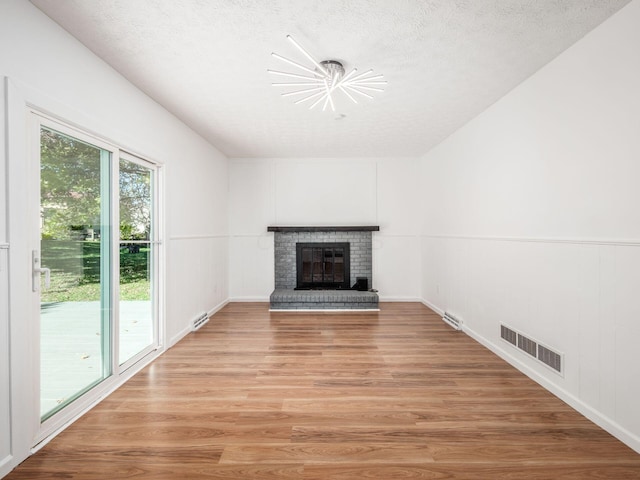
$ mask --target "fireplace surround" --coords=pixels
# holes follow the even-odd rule
[[[274,232],[274,255],[275,289],[270,298],[271,310],[378,310],[378,296],[376,292],[362,289],[362,285],[373,286],[372,269],[372,232],[379,231],[379,226],[316,226],[292,227],[270,226],[267,231]],[[304,253],[300,256],[301,249],[306,249],[306,272]]]

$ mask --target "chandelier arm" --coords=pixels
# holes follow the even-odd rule
[[[319,80],[322,78],[316,73],[314,77],[303,75],[296,74],[285,72],[272,70],[268,69],[267,72],[273,74],[291,77],[294,78],[306,79],[311,80]]]
[[[330,76],[328,71],[318,62],[299,44],[295,41],[291,35],[287,35],[287,39],[295,46],[326,76]]]
[[[350,79],[350,82],[357,81],[355,80],[360,79],[374,72],[373,71],[371,68],[370,70],[369,70],[358,75]]]
[[[290,64],[310,73],[314,75],[317,73],[310,69],[300,64],[275,53],[271,53],[273,57]]]
[[[273,83],[271,84],[272,86],[281,87],[304,86],[321,86],[324,84],[320,82],[288,82],[286,83]]]
[[[383,92],[384,90],[384,89],[373,87],[371,87],[359,84],[355,84],[357,85],[350,85],[355,88],[359,88],[365,90]]]
[[[341,85],[338,85],[338,88],[352,101],[356,104],[358,103],[356,99]]]
[[[353,81],[362,81],[379,80],[383,78],[385,76],[381,74],[377,74],[369,77],[363,78],[361,77],[365,74],[361,75],[357,76],[359,77],[353,79]],[[372,72],[371,69],[370,72]]]
[[[353,82],[353,84],[360,85],[386,85],[389,83],[386,81],[355,81],[357,82]]]
[[[370,99],[372,99],[374,98],[370,95],[357,89],[358,88],[350,85],[346,85],[345,87],[353,92],[357,93],[366,97]]]
[[[331,85],[330,87],[326,79],[324,80],[324,84],[327,94],[327,98],[323,106],[323,111],[325,111],[328,102],[331,106],[333,111],[335,111],[335,107],[333,103],[332,96],[332,92],[334,88],[335,79],[335,75],[331,80]]]
[[[322,111],[325,111],[330,98],[332,98],[328,94],[324,102],[323,106]]]
[[[312,109],[319,103],[323,100],[324,100],[327,95],[326,92],[323,95],[313,103],[309,108],[310,110]]]
[[[315,93],[301,99],[295,101],[294,104],[299,104],[316,97],[323,94],[323,92],[321,91]]]
[[[324,87],[317,87],[315,88],[314,88],[299,90],[283,93],[282,92],[281,96],[290,96],[305,93],[315,92],[320,91],[320,92],[324,91]]]
[[[334,89],[339,87],[341,85],[345,84],[345,82],[348,82],[350,77],[357,72],[357,69],[355,67],[350,73],[342,77],[335,86]]]
[[[333,101],[332,96],[331,94],[328,94],[328,100],[332,110],[333,111],[335,112],[335,106]]]

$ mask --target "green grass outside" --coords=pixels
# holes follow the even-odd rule
[[[43,240],[41,244],[42,252],[42,265],[51,269],[51,284],[49,289],[41,288],[41,302],[86,301],[100,301],[100,241],[64,240]],[[135,254],[125,247],[120,249],[120,300],[150,300],[150,283],[148,277],[148,262],[149,248],[140,248]]]

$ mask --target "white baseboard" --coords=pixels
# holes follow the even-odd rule
[[[237,303],[244,302],[269,302],[270,300],[269,296],[265,297],[261,296],[240,296],[238,297],[230,297],[229,302],[239,302]]]
[[[171,338],[168,343],[167,348],[171,348],[192,331],[191,326],[189,325],[186,327]]]
[[[472,338],[543,387],[583,415],[640,454],[640,437],[634,434],[610,418],[593,408],[571,393],[551,381],[521,361],[508,350],[503,348],[476,332],[465,323],[463,331]],[[444,311],[422,298],[422,303],[442,316]]]
[[[439,308],[433,304],[423,299],[420,299],[421,303],[435,312],[442,316],[443,314],[444,316],[444,311]]]
[[[170,348],[176,344],[187,335],[192,332],[192,328],[189,323],[185,328],[172,337],[169,341],[167,348]],[[210,317],[226,306],[231,300],[227,299],[207,311],[207,315]]]
[[[229,303],[230,303],[230,299],[226,299],[208,311],[207,313],[209,317],[213,315],[219,311],[223,308]]]
[[[0,461],[0,478],[2,478],[8,474],[16,466],[11,463],[15,460],[14,459],[13,455],[8,455],[8,456],[1,460]]]
[[[379,295],[379,301],[382,302],[419,302],[423,301],[418,297],[406,296],[383,296]]]

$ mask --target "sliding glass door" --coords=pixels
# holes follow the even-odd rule
[[[155,331],[153,319],[156,317],[154,305],[155,290],[154,284],[156,249],[154,221],[155,210],[153,201],[155,172],[153,166],[133,156],[121,154],[119,165],[119,255],[120,259],[119,284],[119,364],[123,365],[154,346]]]
[[[110,375],[111,280],[110,208],[111,204],[110,171],[113,152],[42,125],[40,131],[40,251],[33,250],[34,290],[40,290],[40,413],[43,420],[48,418]]]
[[[38,135],[38,149],[34,166],[39,175],[39,248],[32,251],[33,291],[39,301],[40,413],[41,422],[55,423],[65,408],[81,398],[86,402],[98,387],[108,388],[109,382],[158,346],[157,283],[158,242],[156,223],[157,169],[154,165],[75,129],[34,114]]]

